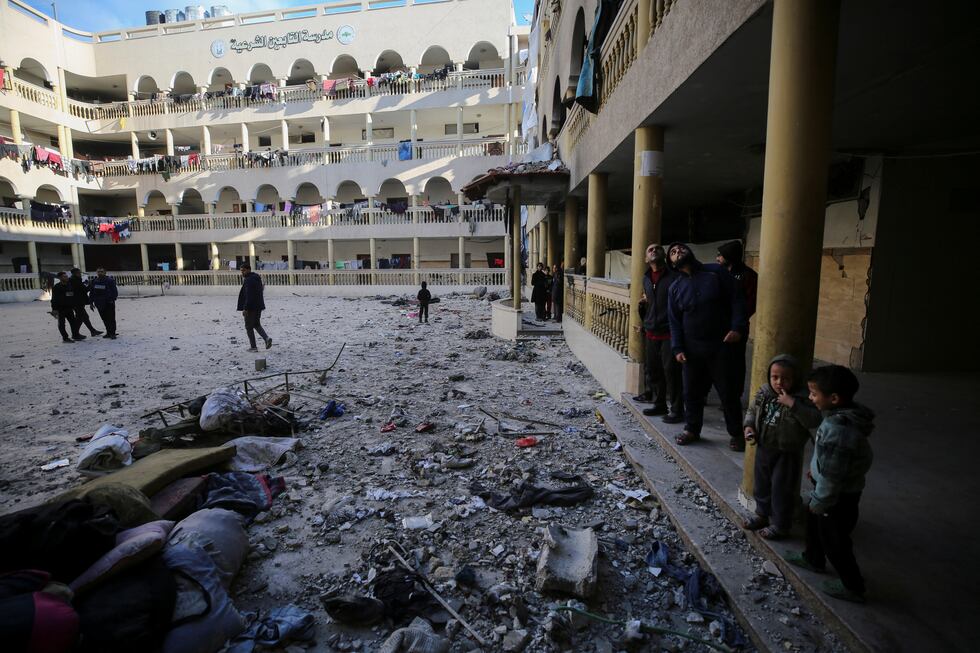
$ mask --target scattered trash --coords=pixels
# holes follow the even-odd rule
[[[422,422],[415,427],[415,431],[418,433],[428,432],[434,430],[434,424],[427,422]]]
[[[49,471],[63,467],[67,467],[70,463],[69,459],[66,458],[53,461],[43,465],[39,468],[43,471]]]
[[[419,517],[407,517],[403,518],[402,523],[403,528],[410,530],[429,529],[433,528],[434,524],[431,512],[427,515]]]
[[[380,432],[385,433],[393,431],[397,428],[394,422],[389,421],[381,427]]]
[[[84,476],[95,477],[102,476],[118,470],[133,463],[132,446],[128,439],[129,432],[115,425],[106,424],[99,428],[80,455],[75,467]]]
[[[318,416],[320,420],[325,420],[329,418],[343,416],[346,408],[344,404],[331,399],[319,413]]]
[[[507,495],[486,491],[476,480],[471,486],[471,492],[480,497],[492,508],[503,511],[509,511],[541,505],[571,506],[588,500],[594,495],[594,491],[580,476],[559,472],[554,472],[550,475],[553,479],[576,483],[572,487],[554,488],[535,485],[527,481],[521,483],[517,486]]]
[[[538,442],[537,438],[531,436],[527,437],[521,438],[515,441],[515,445],[520,448],[527,448],[537,446]]]

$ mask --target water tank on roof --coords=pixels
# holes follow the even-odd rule
[[[187,20],[186,15],[183,11],[179,10],[176,11],[177,17],[177,21],[180,22]]]
[[[190,21],[203,19],[205,13],[203,5],[194,5],[192,6],[186,6],[184,11],[186,20]]]
[[[146,25],[156,25],[160,23],[163,15],[160,11],[154,10],[150,10],[145,12]]]
[[[226,5],[213,5],[210,9],[210,14],[212,18],[216,17],[227,16],[233,15]]]
[[[178,21],[177,13],[177,9],[167,9],[163,11],[164,15],[165,21],[167,23],[174,23]]]

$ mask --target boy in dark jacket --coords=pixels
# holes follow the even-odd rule
[[[754,466],[754,496],[756,504],[756,516],[745,522],[744,528],[758,532],[761,537],[772,540],[781,539],[789,534],[799,487],[799,475],[802,468],[804,447],[810,436],[810,429],[817,427],[821,419],[820,413],[810,401],[796,360],[790,355],[778,355],[771,360],[768,371],[769,382],[761,386],[747,409],[743,425],[746,441],[757,444]]]
[[[272,346],[272,340],[266,333],[260,323],[261,313],[265,309],[264,298],[264,289],[261,277],[251,271],[250,265],[246,263],[241,268],[243,280],[238,299],[237,309],[243,313],[246,330],[250,345],[249,351],[257,351],[255,336],[255,331],[263,338],[267,350]]]
[[[825,570],[825,561],[830,560],[841,580],[824,583],[823,591],[834,597],[854,602],[864,602],[865,584],[853,552],[851,534],[858,520],[858,505],[873,458],[869,437],[873,427],[874,412],[852,400],[860,384],[851,369],[838,365],[830,365],[815,369],[808,378],[809,396],[815,406],[823,412],[823,420],[816,431],[814,449],[808,476],[814,485],[809,502],[806,548],[802,554],[792,551],[785,553],[785,559],[795,565],[819,572]]]
[[[417,294],[417,298],[419,305],[418,315],[420,325],[423,321],[423,316],[426,323],[428,322],[429,308],[429,304],[432,298],[431,293],[427,288],[427,282],[423,281],[421,283],[421,288]]]
[[[58,318],[58,327],[64,342],[69,343],[86,338],[79,331],[80,324],[76,323],[74,293],[70,286],[67,273],[62,271],[57,274],[57,281],[52,288],[51,308]],[[69,336],[65,327],[66,321],[70,325],[72,332],[72,337]]]
[[[106,329],[106,334],[102,337],[110,339],[116,339],[115,303],[118,296],[116,283],[113,277],[107,275],[105,269],[101,267],[97,269],[97,276],[89,281],[89,300],[98,312]]]

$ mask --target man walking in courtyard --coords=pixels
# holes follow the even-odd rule
[[[683,388],[685,408],[685,430],[675,438],[678,445],[686,445],[700,440],[706,396],[713,384],[721,398],[731,450],[743,451],[745,446],[741,422],[741,401],[733,390],[727,370],[725,345],[746,338],[747,326],[744,295],[731,275],[721,265],[700,263],[686,244],[674,242],[666,250],[670,261],[679,275],[669,290],[668,306],[672,349],[676,359],[683,367]]]
[[[115,339],[116,335],[115,303],[118,296],[118,292],[115,280],[106,274],[104,267],[99,267],[95,278],[90,280],[89,287],[89,300],[98,312],[106,331],[104,338]]]
[[[74,307],[74,294],[70,287],[67,273],[62,271],[57,274],[57,280],[52,287],[51,309],[58,319],[58,327],[64,342],[69,343],[85,339],[78,329],[80,325],[76,321]],[[66,322],[71,329],[71,337],[65,327]]]
[[[104,332],[95,329],[91,322],[85,307],[89,303],[88,298],[88,289],[82,277],[80,268],[73,268],[68,282],[74,304],[75,318],[76,328],[80,330],[82,323],[88,328],[92,336],[100,335]]]
[[[264,287],[260,276],[252,271],[249,263],[244,263],[241,270],[243,280],[238,299],[237,310],[242,312],[250,346],[248,350],[252,352],[257,351],[255,332],[264,340],[266,349],[272,347],[272,340],[266,333],[261,324],[261,313],[265,309],[264,298]]]

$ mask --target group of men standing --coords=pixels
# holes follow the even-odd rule
[[[80,331],[83,325],[87,327],[93,337],[104,333],[93,326],[86,310],[87,305],[96,309],[105,327],[104,338],[116,339],[115,303],[118,296],[118,290],[114,279],[106,275],[105,268],[99,268],[96,276],[86,283],[79,268],[72,268],[70,275],[62,270],[57,275],[57,281],[52,288],[51,309],[58,319],[58,327],[64,342],[69,343],[87,339]],[[66,324],[71,330],[71,335],[66,328]]]
[[[561,265],[555,263],[552,267],[550,274],[544,263],[538,262],[536,271],[531,276],[532,295],[531,299],[535,306],[536,318],[541,321],[552,319],[556,322],[562,322],[564,295],[564,271]]]
[[[724,414],[731,449],[742,452],[745,447],[742,420],[741,396],[744,390],[746,366],[745,360],[749,318],[754,314],[757,274],[743,263],[743,247],[738,240],[719,246],[715,264],[699,262],[688,245],[676,241],[665,248],[655,243],[647,247],[645,258],[648,268],[643,279],[643,293],[639,307],[645,344],[646,391],[634,399],[655,404],[642,412],[649,416],[662,415],[666,424],[684,423],[684,429],[674,440],[683,446],[700,440],[706,398],[712,386],[716,388]]]

